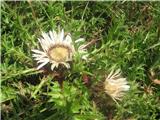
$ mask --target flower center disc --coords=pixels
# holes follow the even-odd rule
[[[66,47],[62,46],[58,46],[56,47],[55,47],[50,50],[49,51],[49,55],[51,58],[52,59],[58,62],[64,62],[68,59],[66,58],[69,58],[69,49]]]

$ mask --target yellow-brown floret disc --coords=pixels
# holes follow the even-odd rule
[[[48,53],[51,59],[52,59],[57,62],[65,62],[70,56],[70,52],[69,48],[68,48],[64,46],[55,46],[51,48]]]

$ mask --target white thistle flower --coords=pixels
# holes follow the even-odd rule
[[[112,99],[116,101],[117,100],[121,100],[125,93],[125,92],[129,90],[130,86],[129,86],[127,81],[126,78],[121,77],[121,73],[119,69],[114,72],[116,73],[112,73],[115,71],[111,71],[110,74],[109,74],[104,82],[104,87],[105,91],[108,95],[112,97]]]
[[[31,50],[35,53],[32,55],[35,60],[36,60],[39,65],[38,65],[37,69],[40,69],[48,63],[51,63],[51,70],[54,70],[54,68],[59,66],[60,64],[65,66],[66,68],[70,68],[70,64],[67,62],[72,61],[72,60],[73,55],[77,52],[76,51],[72,41],[71,35],[69,33],[66,35],[64,35],[64,31],[62,28],[62,30],[57,33],[57,32],[53,30],[54,31],[49,31],[49,33],[42,33],[42,37],[38,39],[43,51],[35,49]],[[83,46],[80,46],[77,51],[78,52],[82,53],[86,52],[86,51]],[[85,39],[81,38],[77,40],[76,39],[75,43],[81,41],[85,41],[83,40]],[[83,56],[82,56],[82,58],[87,58]]]

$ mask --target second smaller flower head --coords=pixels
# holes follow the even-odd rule
[[[125,91],[128,91],[130,87],[128,84],[127,80],[126,79],[126,78],[121,77],[121,73],[119,69],[114,72],[114,71],[109,72],[111,73],[109,74],[104,82],[104,86],[105,92],[115,100],[121,100],[125,93]]]
[[[54,70],[54,68],[60,66],[58,65],[62,65],[66,67],[66,68],[70,68],[70,64],[67,62],[72,61],[72,59],[73,55],[77,52],[85,52],[84,45],[83,46],[79,46],[78,50],[76,50],[74,45],[70,34],[69,33],[66,35],[65,36],[64,31],[62,28],[62,30],[57,33],[57,32],[53,30],[54,31],[49,31],[49,33],[42,33],[42,37],[40,38],[38,38],[40,44],[42,48],[42,52],[41,50],[33,49],[32,51],[34,52],[33,56],[35,60],[36,60],[39,65],[38,65],[37,69],[40,69],[48,63],[51,63],[51,70]],[[82,38],[79,39],[75,41],[84,41],[84,39]]]

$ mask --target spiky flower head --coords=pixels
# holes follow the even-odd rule
[[[70,68],[69,60],[70,61],[72,61],[74,56],[76,52],[85,53],[86,53],[86,48],[85,50],[84,45],[79,46],[78,50],[77,48],[76,50],[72,40],[70,33],[69,33],[65,35],[63,28],[61,31],[57,32],[53,30],[54,31],[50,31],[47,33],[42,32],[42,37],[40,38],[38,38],[38,40],[42,48],[42,50],[35,49],[31,50],[35,53],[32,55],[39,65],[38,65],[37,69],[41,69],[44,66],[49,63],[51,64],[51,70],[54,70],[54,68],[58,68],[59,65],[62,65],[66,67],[66,68]],[[85,41],[83,40],[85,39],[81,38],[75,41],[75,43],[77,42]],[[82,56],[82,58],[86,59],[86,56]]]
[[[104,88],[106,93],[111,97],[112,97],[113,100],[121,100],[125,93],[125,92],[129,90],[130,86],[129,86],[127,81],[126,78],[121,77],[121,74],[120,69],[116,70],[114,73],[113,69],[108,76],[106,78],[104,82]]]

